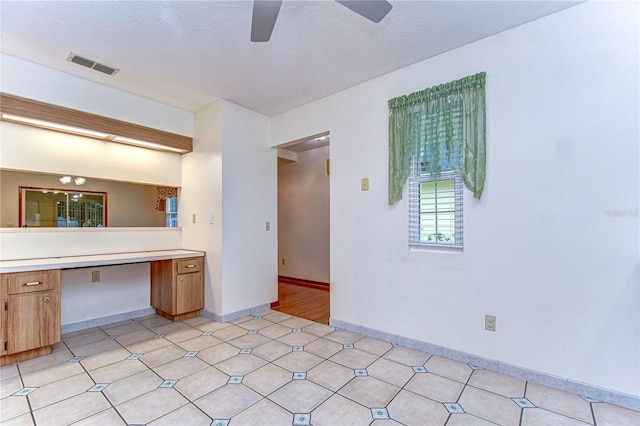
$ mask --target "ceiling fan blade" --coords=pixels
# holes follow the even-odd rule
[[[389,12],[392,8],[392,5],[388,2],[384,0],[336,0],[337,2],[353,11],[375,23],[379,23]]]
[[[254,0],[253,9],[251,35],[251,42],[265,42],[269,41],[277,19],[282,2],[282,0]]]

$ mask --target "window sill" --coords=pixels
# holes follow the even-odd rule
[[[448,245],[430,244],[423,244],[409,243],[409,250],[413,252],[421,252],[440,253],[463,254],[463,246]]]

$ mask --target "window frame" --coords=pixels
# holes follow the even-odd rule
[[[408,211],[409,215],[408,226],[408,243],[411,248],[422,248],[442,250],[452,250],[459,251],[463,249],[464,245],[464,235],[463,231],[464,227],[463,202],[463,184],[462,180],[454,170],[449,168],[442,171],[438,177],[432,177],[430,173],[421,171],[425,167],[420,167],[419,161],[417,156],[413,156],[411,160],[408,189]],[[440,182],[449,180],[454,180],[454,243],[421,240],[421,236],[420,223],[421,219],[420,202],[421,188],[423,183],[430,182]],[[435,211],[437,216],[437,206]]]

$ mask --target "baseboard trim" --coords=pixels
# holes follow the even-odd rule
[[[399,345],[419,350],[472,365],[564,391],[634,410],[640,411],[640,397],[626,394],[569,379],[490,359],[398,335],[362,326],[337,319],[331,317],[329,325],[342,329],[387,341]]]
[[[104,325],[135,318],[155,314],[155,309],[152,307],[147,308],[130,312],[103,317],[64,325],[61,326],[61,333],[67,333]]]
[[[319,282],[310,280],[295,278],[294,277],[278,276],[278,281],[283,283],[295,285],[304,287],[317,289],[326,291],[330,291],[330,283]]]
[[[267,311],[270,309],[270,304],[264,304],[249,308],[245,309],[231,313],[220,315],[205,309],[203,310],[201,315],[207,318],[218,322],[223,323],[231,321],[250,315],[255,315],[255,314]]]

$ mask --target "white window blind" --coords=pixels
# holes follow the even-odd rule
[[[463,182],[452,169],[442,171],[439,177],[433,178],[415,156],[412,160],[409,181],[409,245],[463,247],[463,198],[462,194]]]

